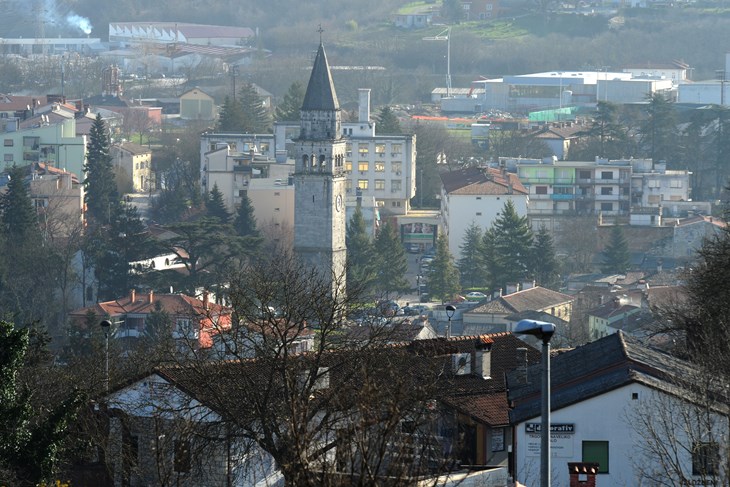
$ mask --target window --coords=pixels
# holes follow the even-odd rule
[[[601,195],[612,195],[613,193],[613,187],[601,187]]]
[[[376,179],[374,182],[374,189],[377,190],[385,190],[385,180],[383,179]]]
[[[569,187],[554,187],[553,191],[555,195],[556,194],[565,195],[573,194],[573,188]]]
[[[693,444],[692,455],[692,474],[696,475],[713,476],[719,474],[719,462],[720,458],[719,453],[719,445],[714,442],[696,442]]]
[[[581,170],[578,173],[578,179],[591,179],[591,171]]]
[[[360,157],[368,157],[369,151],[369,144],[365,143],[359,143],[358,146],[358,152]]]
[[[594,462],[599,464],[598,473],[609,473],[609,441],[582,441],[582,462]]]
[[[175,440],[174,447],[174,471],[178,473],[189,473],[191,468],[191,446],[189,440]]]
[[[367,162],[362,162],[362,161],[358,163],[358,169],[361,173],[363,172],[367,172],[369,169],[369,163]]]
[[[601,203],[601,211],[613,211],[613,203]]]
[[[674,189],[682,188],[682,181],[680,180],[672,179],[674,180],[670,180],[670,188],[676,188]]]
[[[382,162],[376,162],[374,168],[375,172],[384,172],[385,170],[385,164]]]
[[[400,180],[392,180],[391,183],[391,190],[394,192],[401,191],[402,187],[402,181]]]
[[[476,212],[476,216],[482,216],[482,212]]]
[[[391,168],[392,172],[399,173],[401,172],[402,168],[402,162],[398,161],[395,161],[391,163]]]
[[[40,139],[41,138],[37,137],[25,136],[27,137],[23,137],[23,146],[29,148],[33,150],[38,150],[39,148],[39,143]]]
[[[647,187],[650,188],[659,188],[660,186],[659,181],[654,179],[652,179],[647,181]]]
[[[385,144],[381,143],[376,143],[375,147],[375,151],[378,158],[384,158],[385,154]]]
[[[14,140],[12,139],[4,139],[4,146],[7,147],[12,147],[14,144]]]
[[[368,188],[368,180],[366,179],[359,179],[358,182],[358,188],[363,190],[367,190]]]
[[[391,147],[391,155],[393,156],[397,156],[401,154],[402,154],[402,144],[392,144]]]
[[[352,162],[349,161],[345,163],[345,170],[347,173],[351,173],[352,171]]]
[[[601,174],[601,179],[604,180],[609,180],[614,178],[613,176],[613,172],[611,171],[602,171]]]
[[[347,157],[351,157],[352,155],[352,145],[351,143],[347,143],[346,146],[346,155]]]
[[[544,195],[548,194],[548,190],[547,186],[536,186],[535,189],[535,193],[538,194]]]
[[[4,154],[4,161],[8,162],[12,162],[13,160],[13,154]]]

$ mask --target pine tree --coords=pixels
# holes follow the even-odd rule
[[[6,192],[0,196],[0,208],[3,233],[13,245],[20,246],[37,241],[40,236],[36,213],[25,181],[25,172],[22,168],[14,167],[9,170],[9,180]]]
[[[84,166],[85,172],[84,186],[85,192],[85,202],[89,219],[96,224],[109,224],[117,215],[119,200],[112,165],[112,158],[109,151],[110,142],[106,126],[99,113],[90,130],[86,161]]]
[[[358,206],[348,224],[346,234],[347,256],[348,267],[347,268],[347,286],[348,290],[357,290],[361,294],[368,290],[372,283],[376,275],[375,256],[374,246],[362,214],[361,208]]]
[[[497,289],[501,284],[497,283],[495,278],[497,267],[497,259],[496,246],[495,242],[496,238],[494,227],[491,227],[484,232],[481,245],[482,253],[482,260],[484,268],[485,278],[486,285],[488,289],[493,290]]]
[[[612,273],[623,274],[628,270],[630,263],[630,255],[627,241],[620,226],[614,226],[611,232],[609,241],[603,251],[603,259],[602,270],[606,273]]]
[[[454,263],[453,258],[448,249],[448,244],[447,239],[443,233],[437,238],[436,252],[428,274],[428,282],[429,290],[432,296],[443,301],[451,300],[460,292],[459,278],[459,273]]]
[[[282,100],[277,106],[275,112],[275,120],[279,122],[288,121],[300,121],[300,112],[305,96],[305,90],[301,82],[295,81],[290,86],[287,92],[284,96]]]
[[[494,273],[494,280],[497,285],[504,288],[510,283],[517,283],[527,278],[531,267],[533,235],[526,216],[520,217],[517,213],[512,201],[508,200],[505,204],[503,209],[493,223],[494,235],[494,248],[496,259]]]
[[[407,258],[404,247],[401,243],[395,228],[392,224],[386,222],[381,228],[375,240],[374,245],[377,263],[377,270],[376,287],[385,293],[386,297],[392,292],[402,292],[409,289],[409,285],[405,277],[407,270]]]
[[[541,286],[552,289],[557,289],[559,285],[558,262],[556,258],[553,238],[545,226],[541,226],[535,237],[533,248],[533,270],[536,283]]]
[[[269,114],[263,104],[263,100],[258,94],[255,87],[252,83],[246,83],[241,88],[238,94],[243,115],[243,126],[242,128],[244,133],[263,133],[269,131],[270,125]]]
[[[645,153],[655,161],[664,160],[670,162],[677,152],[676,108],[667,96],[658,91],[647,96],[647,104],[645,108],[646,118],[639,129]]]
[[[218,132],[240,133],[243,132],[244,122],[244,116],[243,109],[240,103],[237,99],[226,96],[220,112],[217,127]]]
[[[236,217],[233,224],[237,235],[245,237],[259,237],[260,233],[257,227],[257,223],[249,196],[241,197],[241,202],[237,209]]]
[[[376,129],[376,134],[398,135],[402,133],[399,120],[395,115],[390,106],[384,106],[381,110],[377,118]]]
[[[206,215],[212,218],[217,218],[220,223],[227,224],[230,222],[231,216],[223,200],[223,196],[216,182],[214,185],[209,195],[206,205]]]
[[[461,254],[458,264],[461,284],[468,289],[470,288],[481,287],[485,285],[485,273],[483,256],[483,232],[479,226],[472,222],[466,231],[460,248]]]

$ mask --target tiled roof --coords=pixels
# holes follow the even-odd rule
[[[608,302],[601,306],[588,311],[587,314],[594,317],[604,319],[609,319],[613,317],[633,312],[640,307],[628,304],[619,304],[612,302]]]
[[[313,66],[302,107],[301,110],[313,110],[317,111],[321,110],[330,111],[339,109],[339,105],[336,94],[334,84],[329,67],[324,47],[320,44]]]
[[[43,95],[35,96],[24,96],[16,95],[0,94],[0,111],[4,112],[25,110],[29,107],[33,108],[35,103],[35,107],[42,106],[47,104],[47,96]]]
[[[613,334],[582,346],[556,355],[551,360],[551,406],[554,411],[599,395],[632,382],[652,383],[653,387],[662,386],[676,391],[676,380],[683,377],[690,377],[693,369],[689,363],[680,360],[664,352],[642,345],[638,340],[620,331]],[[541,373],[540,366],[530,366],[527,372],[527,384],[513,372],[508,374],[509,399],[516,405],[510,413],[511,421],[516,422],[539,416],[541,407],[540,391],[541,387]]]
[[[489,168],[470,167],[441,173],[440,176],[445,190],[448,194],[467,195],[497,195],[520,194],[527,194],[528,192],[516,174],[501,171],[497,169]]]
[[[525,290],[502,296],[496,299],[481,305],[464,314],[490,314],[494,313],[509,314],[530,310],[537,311],[542,311],[554,306],[561,305],[573,301],[575,297],[542,287],[537,286]]]
[[[150,154],[151,150],[147,147],[131,142],[123,142],[118,145],[121,149],[134,155],[139,155]]]

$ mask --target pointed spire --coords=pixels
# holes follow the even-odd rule
[[[323,44],[320,43],[313,67],[302,107],[301,110],[339,110],[339,106],[331,74],[324,49]]]

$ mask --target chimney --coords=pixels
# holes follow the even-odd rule
[[[133,303],[136,301],[136,291],[135,289],[131,289],[130,294],[130,302]]]
[[[154,291],[152,290],[150,290],[148,296],[148,300],[150,304],[153,303],[154,297]]]
[[[517,364],[516,371],[518,378],[518,384],[528,384],[527,375],[527,355],[528,349],[524,347],[516,348],[517,356]]]
[[[358,123],[370,123],[370,89],[364,88],[358,89],[359,98],[359,102]]]
[[[570,480],[569,487],[596,487],[596,474],[598,473],[599,463],[568,462]]]
[[[206,290],[204,291],[203,292],[202,300],[203,302],[203,306],[205,310],[209,310],[210,308],[209,292]]]
[[[484,379],[488,379],[491,378],[491,343],[486,343],[479,339],[476,343],[476,357],[474,371],[478,376]]]

